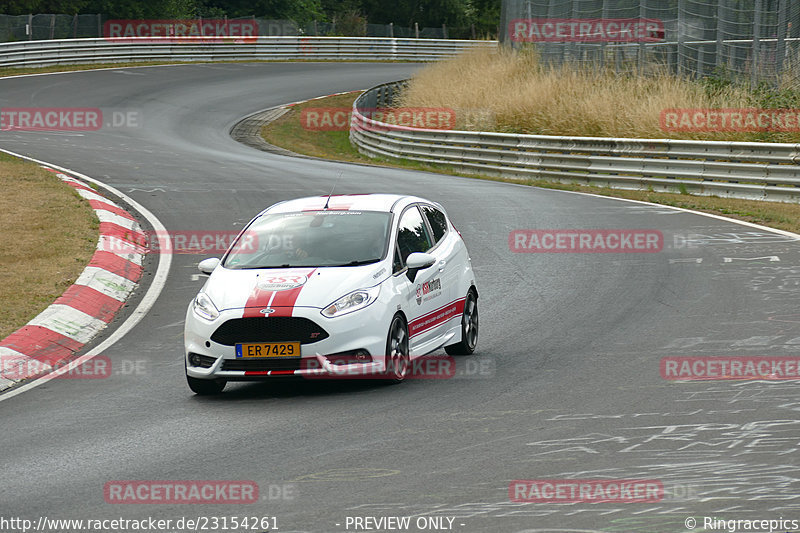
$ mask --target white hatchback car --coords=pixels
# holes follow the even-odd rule
[[[402,382],[413,360],[442,347],[451,355],[472,354],[478,339],[478,295],[470,259],[463,240],[439,204],[416,197],[380,194],[309,197],[278,203],[259,213],[243,230],[222,259],[204,259],[197,268],[211,276],[189,306],[185,323],[185,362],[188,385],[197,394],[221,393],[227,381],[244,381],[293,376],[318,377],[352,375],[369,375]]]

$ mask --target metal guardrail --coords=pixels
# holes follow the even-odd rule
[[[394,82],[376,86],[363,93],[354,103],[349,137],[360,153],[373,157],[401,159],[444,165],[465,173],[477,173],[516,179],[538,179],[618,188],[654,190],[775,201],[800,202],[800,144],[577,137],[418,129],[378,122],[359,112],[370,108],[391,106],[394,96],[406,82]]]
[[[38,67],[69,64],[151,61],[242,61],[265,60],[320,60],[431,61],[451,57],[471,48],[497,46],[497,41],[444,40],[393,38],[260,36],[245,38],[219,37],[186,37],[52,40],[0,43],[0,67]]]

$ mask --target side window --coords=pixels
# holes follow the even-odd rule
[[[425,252],[432,247],[432,243],[419,210],[415,205],[404,212],[399,224],[397,243],[403,263],[407,260],[408,255],[415,252]]]
[[[443,212],[431,206],[423,206],[422,209],[428,220],[433,233],[434,239],[438,243],[447,232],[447,221]]]

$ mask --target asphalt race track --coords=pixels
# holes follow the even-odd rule
[[[185,384],[182,357],[182,328],[186,306],[204,282],[196,276],[197,255],[174,255],[169,280],[150,314],[104,354],[121,367],[134,360],[142,371],[93,380],[57,379],[0,402],[2,470],[0,514],[5,517],[82,519],[274,516],[282,533],[356,531],[352,517],[411,517],[411,531],[437,529],[417,517],[453,518],[452,532],[685,532],[685,519],[693,516],[702,532],[703,519],[800,519],[800,402],[795,381],[669,381],[660,376],[660,359],[672,356],[797,356],[800,339],[800,244],[789,236],[663,207],[522,186],[418,172],[286,157],[260,152],[231,140],[227,132],[241,117],[269,106],[405,78],[419,66],[407,64],[292,63],[192,65],[105,70],[0,80],[0,107],[90,107],[137,112],[139,127],[104,128],[96,132],[0,132],[0,147],[72,169],[113,185],[153,212],[169,230],[237,230],[259,210],[279,200],[327,193],[341,170],[337,193],[384,192],[416,194],[442,202],[466,240],[478,278],[481,333],[477,354],[458,359],[459,373],[450,380],[411,380],[396,387],[366,382],[231,383],[221,397],[196,398]],[[260,501],[249,505],[108,504],[103,485],[112,480],[253,480],[260,486]],[[655,229],[664,233],[664,249],[658,253],[511,253],[508,240],[511,230],[534,229]],[[513,479],[642,479],[662,482],[666,494],[657,502],[511,502],[508,488]]]

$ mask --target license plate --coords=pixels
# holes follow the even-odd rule
[[[301,357],[300,342],[288,342],[286,343],[256,343],[236,344],[236,358],[264,358],[287,357]]]

